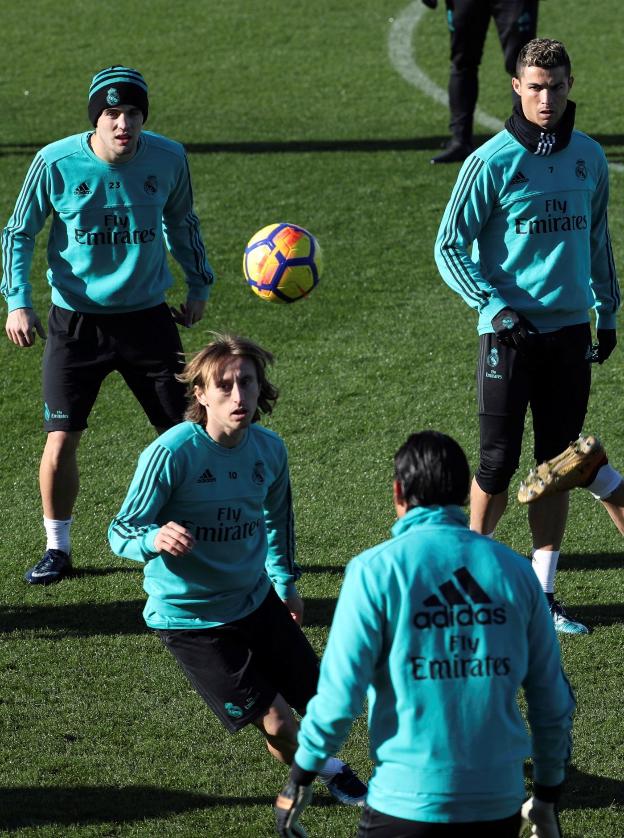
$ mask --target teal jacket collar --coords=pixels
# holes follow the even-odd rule
[[[397,520],[392,527],[391,531],[393,536],[397,536],[414,526],[425,525],[442,525],[467,526],[467,518],[461,507],[453,505],[447,506],[433,506],[413,507],[402,517]]]

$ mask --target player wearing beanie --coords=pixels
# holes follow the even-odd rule
[[[88,115],[94,129],[50,143],[35,156],[2,237],[4,271],[0,288],[8,304],[7,335],[19,347],[31,346],[38,335],[45,340],[45,330],[33,306],[29,278],[36,237],[51,214],[47,254],[52,299],[43,365],[44,425],[47,437],[40,468],[40,485],[47,542],[44,557],[25,573],[28,583],[45,584],[60,580],[71,568],[70,526],[79,484],[76,451],[103,379],[114,370],[120,371],[158,433],[181,421],[185,410],[184,387],[175,377],[181,368],[182,347],[176,323],[189,327],[201,319],[213,279],[194,209],[189,167],[181,144],[142,129],[148,114],[148,87],[140,71],[116,65],[96,73],[89,88]],[[164,296],[174,280],[167,264],[165,244],[184,272],[188,290],[187,300],[177,309],[168,307]]]

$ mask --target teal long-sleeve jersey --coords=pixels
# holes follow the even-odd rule
[[[528,318],[538,331],[551,331],[570,325],[589,322],[589,310],[595,308],[598,328],[615,328],[620,296],[608,227],[608,168],[604,153],[596,142],[580,131],[573,131],[568,146],[544,158],[527,151],[506,128],[471,154],[463,165],[440,224],[434,254],[442,279],[479,313],[478,334],[493,332],[492,319],[504,307],[511,307]]]
[[[135,156],[127,163],[107,163],[94,154],[89,144],[89,131],[48,145],[35,156],[2,237],[3,271],[1,289],[10,309],[32,307],[30,273],[36,237],[52,213],[47,251],[48,265],[47,278],[52,290],[53,304],[85,313],[119,313],[149,308],[162,303],[173,278],[167,264],[165,244],[184,271],[190,299],[207,300],[214,274],[207,258],[193,201],[189,169],[182,145],[152,132],[142,132]]]
[[[349,563],[322,661],[317,695],[309,703],[299,733],[296,763],[305,770],[317,771],[328,756],[337,752],[368,694],[369,747],[374,766],[366,803],[377,810],[394,817],[435,822],[456,822],[504,818],[518,811],[524,798],[523,761],[532,752],[535,781],[545,785],[561,784],[570,754],[571,717],[576,702],[561,667],[559,647],[544,595],[530,563],[502,544],[470,531],[460,507],[415,507],[395,523],[391,539],[359,555]],[[526,698],[531,742],[516,698],[522,686]]]
[[[125,501],[108,529],[111,548],[119,556],[144,563],[144,587],[148,597],[143,615],[149,627],[157,629],[205,628],[227,623],[253,612],[267,595],[271,582],[283,600],[292,592],[300,571],[294,560],[294,524],[287,454],[283,440],[275,433],[256,424],[250,426],[242,443],[231,449],[217,444],[199,424],[184,422],[163,433],[142,453]],[[192,552],[180,558],[156,551],[153,543],[160,526],[172,520],[188,529],[196,540]]]

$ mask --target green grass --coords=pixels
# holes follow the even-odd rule
[[[388,29],[408,0],[207,2],[96,3],[7,0],[3,7],[0,149],[0,221],[5,224],[33,153],[46,142],[85,129],[87,87],[94,71],[119,61],[142,69],[151,87],[149,128],[183,141],[189,147],[197,209],[218,280],[204,322],[183,336],[188,351],[199,349],[211,328],[242,332],[268,345],[278,357],[274,375],[283,395],[270,422],[289,445],[298,525],[299,562],[308,570],[299,586],[306,600],[309,638],[321,653],[346,561],[386,536],[393,519],[390,494],[392,453],[411,431],[430,426],[455,435],[475,465],[477,442],[474,378],[477,339],[473,314],[440,282],[431,247],[457,168],[433,169],[428,162],[446,131],[448,114],[397,75],[387,55]],[[149,426],[119,377],[112,376],[103,387],[80,451],[82,483],[73,533],[78,576],[50,588],[26,587],[21,576],[43,548],[36,470],[42,445],[40,379],[41,344],[22,350],[0,341],[3,443],[0,449],[0,552],[3,568],[0,602],[0,830],[21,836],[270,836],[272,829],[271,801],[285,777],[253,730],[227,737],[143,623],[141,570],[111,555],[105,532],[127,489],[139,452],[153,438]],[[575,613],[595,626],[589,638],[562,638],[563,659],[578,696],[573,765],[561,817],[567,837],[597,838],[624,834],[624,736],[620,710],[623,651],[622,540],[592,498],[573,494],[557,590]],[[574,61],[579,127],[602,138],[610,161],[624,160],[619,87],[621,9],[617,0],[596,0],[588,17],[552,0],[540,5],[540,33],[566,40]],[[293,307],[272,306],[254,298],[241,279],[242,248],[257,228],[277,220],[290,220],[314,230],[324,249],[327,273],[310,299]],[[596,372],[586,428],[602,434],[614,465],[624,465],[623,356],[620,350]],[[448,40],[442,11],[424,16],[412,44],[420,65],[442,88],[446,85]],[[484,54],[479,105],[500,120],[507,115],[509,96],[498,44],[492,31]],[[313,836],[353,836],[358,814],[332,804],[322,791],[305,819]],[[522,553],[531,547],[525,511],[511,503],[498,535]],[[621,241],[623,173],[613,171],[610,220],[617,260],[624,265]],[[364,721],[359,719],[343,753],[364,776],[369,772]],[[32,266],[36,305],[42,313],[48,305],[43,234]],[[178,272],[172,302],[185,294]],[[529,428],[521,470],[530,464]]]

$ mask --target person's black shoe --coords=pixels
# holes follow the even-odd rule
[[[431,159],[431,164],[441,164],[462,162],[472,153],[473,148],[470,144],[451,141],[442,153]]]

